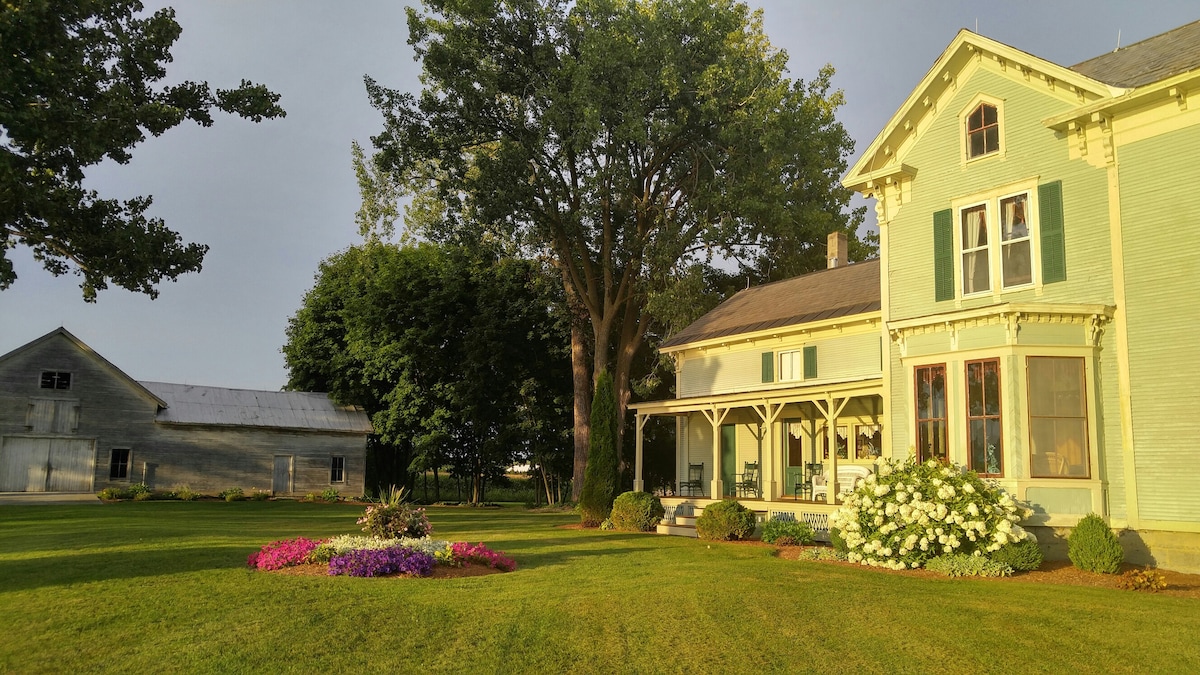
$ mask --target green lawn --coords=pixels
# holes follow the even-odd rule
[[[917,579],[840,566],[773,558],[769,548],[706,543],[680,538],[555,528],[575,520],[571,515],[530,513],[516,507],[499,510],[430,508],[436,537],[482,542],[517,559],[516,573],[450,580],[295,577],[248,571],[245,556],[271,540],[302,535],[318,537],[354,531],[358,507],[284,502],[236,503],[132,502],[99,506],[0,506],[0,672],[198,671],[203,672],[762,672],[1200,672],[1200,601],[1121,591],[975,580]]]

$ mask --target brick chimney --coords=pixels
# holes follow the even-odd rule
[[[848,244],[847,235],[843,232],[835,232],[829,234],[827,240],[827,268],[842,267],[848,265]]]

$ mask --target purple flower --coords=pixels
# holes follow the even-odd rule
[[[372,577],[398,573],[410,576],[427,576],[432,573],[435,561],[432,555],[400,546],[377,550],[359,549],[331,557],[329,564],[329,574],[362,577]]]

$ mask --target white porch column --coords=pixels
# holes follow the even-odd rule
[[[841,413],[845,408],[851,397],[847,397],[839,400],[828,393],[824,402],[818,401],[813,402],[819,411],[824,415],[826,424],[826,441],[830,450],[829,459],[826,463],[827,503],[831,505],[835,504],[840,487],[837,481],[837,433],[836,422]],[[849,437],[846,442],[849,455]]]
[[[649,415],[639,413],[635,415],[636,420],[635,443],[635,469],[633,485],[633,491],[638,492],[642,492],[644,483],[642,479],[643,465],[643,429],[646,422],[649,418]]]
[[[776,425],[785,404],[775,404],[765,401],[760,405],[754,405],[753,408],[764,424],[764,433],[766,437],[766,446],[763,455],[763,465],[761,472],[763,483],[763,497],[769,501],[774,501],[782,495],[780,488],[784,477],[780,475],[782,467],[786,467],[786,463],[782,458],[781,453],[776,451],[775,444],[778,435]]]
[[[712,426],[712,454],[713,458],[711,488],[710,497],[714,499],[723,499],[723,482],[721,478],[721,448],[720,427],[730,410],[729,408],[722,409],[714,406],[709,410],[701,410]]]

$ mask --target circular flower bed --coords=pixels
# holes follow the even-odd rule
[[[367,577],[398,575],[424,577],[432,575],[436,566],[453,567],[480,565],[505,572],[517,569],[515,561],[501,553],[490,549],[482,543],[475,544],[418,538],[385,539],[347,535],[325,540],[312,540],[303,537],[272,542],[248,557],[247,565],[254,569],[269,571],[302,565],[327,565],[328,574]]]
[[[1007,544],[1033,537],[1016,524],[1025,517],[1025,511],[1005,491],[987,484],[974,472],[955,465],[931,460],[921,465],[911,459],[898,461],[879,458],[877,473],[860,480],[853,491],[845,496],[843,504],[830,518],[830,525],[844,541],[849,561],[894,569],[917,568],[936,556],[956,554],[984,557]]]

